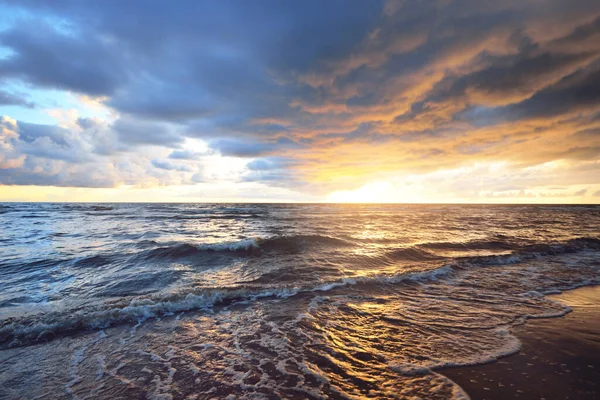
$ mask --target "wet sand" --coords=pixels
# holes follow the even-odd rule
[[[580,288],[549,297],[571,307],[573,311],[565,316],[558,318],[528,320],[526,324],[516,327],[511,331],[523,343],[520,353],[483,366],[454,368],[438,371],[460,385],[474,400],[519,399],[554,399],[587,400],[600,399],[600,286]]]

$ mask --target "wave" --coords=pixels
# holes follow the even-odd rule
[[[167,246],[155,248],[144,252],[137,256],[147,260],[158,259],[163,259],[187,257],[209,253],[219,253],[224,255],[237,256],[250,256],[254,254],[259,254],[259,245],[257,239],[245,239],[245,240],[226,242],[221,242],[210,244],[200,244],[178,243]]]
[[[69,261],[66,259],[44,259],[40,260],[37,260],[26,262],[12,260],[8,261],[0,261],[0,276],[7,275],[15,273],[21,273],[39,269],[50,268],[58,266],[63,263]]]
[[[421,244],[420,247],[429,249],[440,250],[513,250],[519,247],[513,243],[505,241],[491,239],[493,240],[475,240],[464,242],[434,242]]]
[[[572,253],[589,250],[600,250],[600,238],[582,237],[562,242],[524,246],[508,254],[487,256],[448,258],[423,250],[421,245],[388,251],[374,260],[379,263],[393,262],[404,260],[417,262],[434,261],[436,265],[445,262],[444,266],[417,272],[364,276],[331,276],[322,281],[295,279],[286,279],[291,272],[285,268],[265,273],[257,280],[234,286],[196,289],[188,292],[123,298],[119,301],[108,302],[78,310],[68,310],[20,319],[8,319],[0,322],[0,343],[7,345],[22,345],[46,339],[51,336],[83,329],[94,329],[130,321],[155,317],[171,313],[209,308],[219,304],[241,301],[250,301],[266,297],[288,297],[303,292],[332,290],[339,287],[354,285],[370,285],[395,284],[407,281],[422,281],[446,277],[461,269],[515,264],[542,256]],[[295,252],[311,246],[327,246],[336,248],[353,246],[351,242],[333,237],[317,235],[297,235],[193,245],[181,243],[137,253],[149,258],[165,257],[170,258],[201,254],[212,254],[232,256],[253,257],[269,252]],[[111,257],[96,255],[90,257],[64,261],[79,267],[96,267],[111,262]],[[27,269],[58,265],[61,260],[54,260],[50,263],[35,262],[20,266]],[[420,269],[428,263],[421,263]]]
[[[100,267],[111,263],[114,257],[103,255],[95,255],[93,256],[77,259],[73,262],[73,266],[83,268]]]
[[[44,218],[48,218],[48,215],[42,214],[44,215],[38,214],[29,214],[27,215],[23,215],[19,218],[25,219],[29,219]]]
[[[432,363],[426,366],[408,363],[392,363],[388,365],[394,371],[406,376],[423,375],[428,374],[435,370],[440,370],[448,368],[475,366],[494,362],[501,358],[515,354],[519,352],[521,348],[521,343],[516,337],[511,334],[510,329],[505,326],[500,326],[492,330],[498,338],[505,339],[499,343],[505,342],[500,347],[483,352],[480,354],[474,354],[467,356],[463,356],[455,360],[445,360]],[[558,317],[567,314],[570,310],[566,305],[562,311],[539,317],[544,318]]]
[[[354,247],[356,244],[348,240],[324,235],[287,235],[278,236],[211,243],[192,244],[188,243],[174,243],[160,247],[158,242],[145,239],[133,244],[141,250],[135,253],[113,254],[97,254],[82,258],[35,260],[22,263],[15,260],[0,262],[4,274],[21,272],[33,269],[55,267],[61,265],[68,265],[79,268],[102,267],[125,257],[132,261],[143,261],[147,262],[176,260],[188,257],[215,257],[248,258],[282,254],[298,254],[315,249],[331,248],[336,250]],[[403,262],[454,262],[459,268],[468,265],[484,266],[489,265],[510,265],[541,256],[550,256],[580,252],[586,250],[600,250],[600,239],[591,237],[580,237],[563,242],[528,244],[519,247],[500,240],[461,242],[440,242],[422,243],[417,245],[389,250],[379,255],[355,255],[350,252],[346,255],[338,255],[339,259],[360,267],[378,267]],[[477,250],[495,250],[510,251],[506,254],[470,255],[450,257],[443,251],[456,249]],[[280,282],[277,271],[267,272],[270,282]]]
[[[473,265],[480,266],[507,265],[519,263],[524,261],[546,256],[552,256],[576,253],[588,250],[600,251],[600,239],[588,237],[569,239],[565,242],[559,242],[540,244],[527,245],[513,251],[509,254],[465,257],[457,257],[457,267]]]
[[[548,255],[561,254],[568,252],[578,251],[586,248],[600,250],[600,239],[591,237],[583,237],[575,238],[562,242],[535,243],[511,240],[503,235],[496,235],[496,237],[491,239],[477,240],[462,242],[432,242],[419,244],[418,247],[433,250],[510,250],[521,253],[535,253]]]
[[[354,245],[354,244],[346,240],[330,236],[322,235],[287,235],[283,236],[277,236],[265,239],[259,239],[257,242],[259,248],[269,251],[276,251],[293,252],[305,249],[313,246],[324,247],[349,247]]]
[[[329,236],[313,235],[291,235],[287,236],[276,236],[268,238],[260,238],[211,243],[192,244],[188,243],[175,243],[159,247],[157,242],[145,239],[134,244],[140,251],[136,253],[117,253],[97,254],[86,257],[48,259],[35,260],[28,262],[16,261],[0,261],[0,275],[8,273],[17,273],[33,269],[54,267],[62,265],[67,265],[80,268],[102,267],[120,259],[124,260],[145,262],[177,260],[188,257],[216,256],[227,257],[258,257],[268,254],[297,254],[311,248],[336,247],[347,247],[353,245],[349,242]]]
[[[424,250],[416,246],[414,247],[410,247],[393,250],[389,251],[384,254],[383,258],[389,260],[398,261],[402,260],[413,261],[423,261],[438,260],[446,258]]]
[[[572,253],[587,249],[596,250],[600,250],[600,239],[589,237],[581,237],[568,240],[565,242],[559,242],[529,245],[519,250],[522,253],[533,253],[541,255],[552,255]]]
[[[345,248],[356,246],[356,243],[349,240],[323,235],[286,235],[264,238],[246,239],[242,240],[200,244],[178,243],[149,250],[143,257],[148,258],[184,257],[204,253],[217,253],[235,256],[259,256],[263,254],[278,253],[295,254],[318,247]],[[389,250],[378,257],[384,262],[400,260],[413,261],[426,261],[441,260],[449,257],[442,254],[437,254],[436,251],[453,250],[492,250],[511,251],[511,254],[470,257],[466,258],[477,259],[484,261],[531,255],[554,255],[580,251],[586,249],[600,250],[600,240],[596,238],[584,237],[556,243],[519,245],[504,240],[477,240],[466,242],[437,242],[423,243],[413,246]]]
[[[233,214],[206,214],[194,215],[196,214],[188,215],[180,215],[161,217],[149,217],[147,218],[166,219],[193,220],[202,220],[207,219],[211,220],[220,219],[227,220],[234,219],[232,220],[246,219],[250,219],[265,218],[265,216],[263,215],[251,213],[245,214]]]
[[[266,218],[265,215],[254,213],[213,213],[207,211],[207,212],[180,213],[176,214],[148,215],[143,215],[127,216],[131,219],[154,220],[162,221],[177,220],[185,221],[186,220],[231,220],[254,219]],[[106,214],[109,215],[124,215],[122,214]]]
[[[97,205],[89,208],[89,210],[94,211],[111,211],[115,209],[113,206],[103,206]]]
[[[452,273],[451,266],[444,266],[439,268],[425,271],[367,277],[343,278],[333,281],[320,283],[308,286],[291,286],[265,289],[250,287],[215,288],[199,289],[194,291],[157,296],[143,296],[115,301],[108,301],[99,305],[85,307],[81,309],[51,312],[20,318],[9,318],[0,323],[0,349],[28,345],[84,330],[102,329],[123,323],[142,322],[148,319],[172,315],[177,313],[195,310],[209,310],[215,306],[243,302],[254,301],[265,298],[287,298],[308,292],[326,292],[343,286],[382,284],[395,284],[406,281],[420,282],[439,279]]]
[[[178,243],[168,246],[156,248],[147,252],[143,257],[147,259],[162,258],[183,257],[209,253],[218,253],[223,255],[238,256],[259,256],[264,253],[298,253],[311,247],[323,247],[327,246],[334,247],[343,247],[352,246],[352,243],[334,237],[318,235],[288,235],[284,236],[276,236],[268,238],[245,239],[243,240],[200,244]]]

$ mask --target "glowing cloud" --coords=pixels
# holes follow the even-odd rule
[[[546,1],[542,13],[536,0],[484,3],[474,0],[436,2],[369,1],[349,4],[345,1],[259,2],[254,4],[200,1],[187,1],[175,7],[165,1],[92,2],[83,7],[76,0],[53,3],[35,0],[26,2],[9,1],[0,6],[0,200],[81,199],[142,199],[140,189],[154,201],[253,201],[257,197],[280,201],[401,202],[599,202],[600,152],[600,3],[594,0]],[[121,16],[136,12],[135,26]],[[90,188],[70,191],[68,199],[59,188]]]

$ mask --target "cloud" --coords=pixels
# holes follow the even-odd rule
[[[325,5],[317,1],[309,1],[298,4],[267,1],[256,5],[187,1],[174,8],[167,2],[139,2],[94,4],[83,8],[78,2],[66,1],[50,5],[39,0],[25,3],[13,2],[14,7],[22,7],[41,18],[35,19],[36,30],[25,29],[35,20],[23,20],[0,35],[0,43],[11,50],[13,55],[0,63],[0,76],[19,78],[36,85],[69,90],[93,96],[110,96],[106,103],[121,112],[148,118],[171,121],[181,121],[227,115],[248,118],[289,113],[286,97],[293,88],[285,88],[272,74],[282,79],[292,78],[294,71],[310,69],[322,54],[335,54],[350,48],[379,17],[382,2],[375,1],[348,7],[341,1],[332,1]],[[66,31],[46,21],[57,19],[68,21]],[[123,15],[136,14],[135,27]]]
[[[172,146],[183,142],[184,138],[176,132],[174,127],[161,123],[150,122],[129,118],[120,118],[113,123],[111,127],[116,133],[120,142],[126,145],[153,145]]]
[[[209,145],[216,150],[222,155],[226,156],[243,157],[256,157],[267,153],[272,149],[271,145],[264,143],[251,143],[230,139],[220,139],[209,142]]]
[[[35,108],[35,103],[28,101],[23,97],[19,95],[5,91],[0,89],[0,106],[8,106],[10,105],[23,106],[27,108]]]
[[[600,102],[600,64],[591,67],[579,70],[563,78],[558,82],[541,90],[528,99],[518,104],[505,107],[498,110],[499,116],[516,120],[544,117],[551,117],[568,113],[579,112],[589,110],[598,110]]]
[[[594,59],[596,55],[591,52],[579,54],[554,54],[549,52],[527,51],[514,55],[496,57],[485,55],[480,62],[487,64],[487,67],[467,75],[454,79],[450,76],[439,82],[433,90],[434,94],[429,97],[428,101],[439,101],[460,99],[468,103],[475,103],[485,106],[499,106],[514,103],[519,103],[528,98],[538,90],[549,84],[574,71],[580,66],[585,66],[589,61]],[[436,90],[439,94],[435,94]]]
[[[50,112],[40,108],[42,93],[68,93],[70,97],[91,99],[102,111],[76,104],[81,115],[52,125],[29,118],[3,123],[2,156],[0,164],[6,171],[0,182],[65,185],[108,185],[171,185],[210,181],[218,175],[203,167],[216,159],[234,165],[225,178],[232,181],[264,182],[275,187],[287,186],[317,194],[363,187],[373,182],[459,169],[477,163],[507,163],[510,183],[492,175],[485,189],[492,194],[511,187],[517,194],[553,180],[558,186],[593,185],[600,151],[600,4],[593,0],[547,0],[542,8],[533,0],[483,2],[475,0],[437,1],[296,2],[262,1],[254,4],[187,0],[175,7],[165,1],[92,2],[7,1],[0,11],[9,16],[0,32],[0,46],[8,51],[0,59],[0,82],[18,86],[20,93],[0,90],[0,104],[18,108],[25,115]],[[65,110],[74,106],[62,98],[55,107]],[[455,185],[467,193],[468,186]]]
[[[155,159],[151,161],[152,165],[157,168],[171,171],[190,172],[194,171],[195,170],[188,165],[180,164],[175,164],[165,160],[161,160]]]
[[[75,118],[67,127],[27,123],[4,116],[0,121],[0,184],[9,185],[27,185],[100,188],[124,185],[143,186],[185,184],[198,169],[186,164],[174,164],[154,157],[161,152],[167,157],[168,149],[143,152],[123,146],[120,151],[104,152],[96,150],[104,145],[103,138],[111,133],[104,124],[94,123],[94,119]],[[111,144],[119,148],[120,142],[116,141]]]
[[[0,78],[18,78],[42,87],[70,90],[94,96],[111,95],[126,78],[126,72],[121,67],[121,62],[117,55],[117,42],[101,36],[99,33],[89,32],[81,24],[76,28],[82,31],[70,33],[62,32],[41,19],[20,20],[17,26],[0,32],[0,45],[13,50],[12,55],[0,60]],[[28,28],[35,25],[35,29]]]
[[[29,143],[41,138],[46,138],[53,143],[60,146],[67,146],[66,136],[68,135],[68,131],[65,129],[55,125],[48,125],[28,123],[19,121],[16,126],[20,140]]]
[[[303,145],[295,142],[291,139],[286,137],[278,137],[273,140],[268,142],[261,142],[244,140],[228,139],[220,139],[209,141],[209,146],[217,151],[223,156],[244,157],[258,157],[291,149],[297,149],[303,147]]]
[[[102,120],[98,118],[90,117],[85,117],[83,118],[78,118],[77,120],[77,124],[83,129],[90,129],[102,127],[104,124]]]
[[[211,152],[207,150],[202,152],[198,151],[190,150],[174,150],[167,156],[171,159],[180,160],[196,160],[203,156],[211,154]]]
[[[292,159],[279,157],[256,158],[246,164],[247,172],[244,173],[241,180],[244,182],[259,182],[268,184],[272,186],[287,187],[301,187],[302,185],[292,168],[296,165]]]
[[[257,159],[250,162],[246,165],[249,170],[256,171],[264,171],[272,169],[276,167],[277,167],[277,163],[274,162],[266,159]]]

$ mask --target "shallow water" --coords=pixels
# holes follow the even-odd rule
[[[464,398],[461,388],[434,370],[447,366],[488,362],[519,349],[519,341],[509,334],[509,327],[531,317],[562,316],[569,309],[542,294],[600,282],[600,206],[332,205],[50,204],[0,204],[0,382],[0,397],[95,398],[147,397],[152,398],[327,398],[389,397]]]

